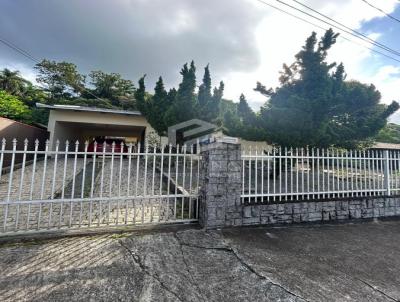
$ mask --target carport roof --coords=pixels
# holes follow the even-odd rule
[[[61,110],[80,111],[91,112],[108,113],[115,114],[130,115],[141,116],[142,114],[141,112],[137,111],[120,110],[116,109],[108,109],[102,108],[90,107],[71,105],[60,105],[62,104],[49,105],[40,103],[36,103],[36,107],[39,108],[45,108],[55,110]]]

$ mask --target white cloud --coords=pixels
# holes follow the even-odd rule
[[[256,1],[252,1],[259,9],[265,11],[265,16],[256,31],[257,44],[261,55],[261,63],[254,72],[233,72],[225,76],[227,85],[226,96],[237,101],[239,95],[243,92],[251,102],[251,106],[256,109],[264,103],[265,99],[253,90],[257,81],[260,81],[268,87],[275,87],[278,83],[279,72],[283,63],[290,63],[294,61],[294,56],[300,49],[306,38],[313,30],[322,35],[322,30],[261,4]],[[360,46],[340,38],[329,54],[328,60],[344,63],[349,79],[356,79],[366,83],[372,83],[382,92],[382,102],[389,103],[394,99],[400,100],[396,87],[400,87],[400,79],[396,67],[388,65],[375,70],[381,57],[360,45],[371,46],[369,44],[348,35],[344,36],[356,41]],[[310,0],[302,2],[356,30],[361,27],[362,23],[383,16],[380,12],[368,6],[360,0],[323,1]],[[396,0],[379,1],[379,7],[388,12],[392,12],[399,2]],[[376,41],[383,33],[369,31],[368,36]],[[264,0],[287,11],[291,9],[271,0]],[[329,25],[324,25],[315,20],[313,23],[319,24],[325,28],[329,28]],[[298,13],[294,13],[297,15],[305,17]],[[285,1],[293,4],[295,2]]]
[[[31,82],[36,84],[36,79],[35,81],[36,75],[36,74],[32,68],[22,63],[16,62],[6,62],[0,59],[0,65],[2,69],[5,68],[7,68],[11,70],[18,70],[23,77]]]

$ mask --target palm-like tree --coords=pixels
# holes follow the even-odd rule
[[[23,95],[26,90],[27,86],[29,86],[30,82],[21,77],[19,71],[12,71],[6,68],[1,71],[0,72],[0,90],[4,90],[11,94],[16,95]]]

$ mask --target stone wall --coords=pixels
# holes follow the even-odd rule
[[[366,219],[396,216],[400,216],[400,197],[384,197],[380,196],[329,201],[307,201],[275,203],[241,204],[242,176],[242,165],[240,145],[218,142],[207,145],[202,148],[201,187],[201,199],[199,215],[200,224],[206,228],[219,228],[231,226],[236,226],[312,222],[335,221],[353,219]]]
[[[318,201],[294,202],[290,202],[282,204],[268,204],[246,205],[238,207],[237,211],[227,213],[225,226],[259,225],[257,224],[282,224],[308,222],[319,222],[336,221],[352,219],[366,219],[388,217],[400,215],[400,197],[374,197],[360,199],[352,200]]]

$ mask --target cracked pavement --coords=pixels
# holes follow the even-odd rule
[[[0,301],[297,301],[400,301],[400,220],[350,224],[244,228],[234,228],[207,232],[194,228],[166,228],[162,230],[117,234],[71,237],[21,243],[10,243],[4,242],[0,244]]]

